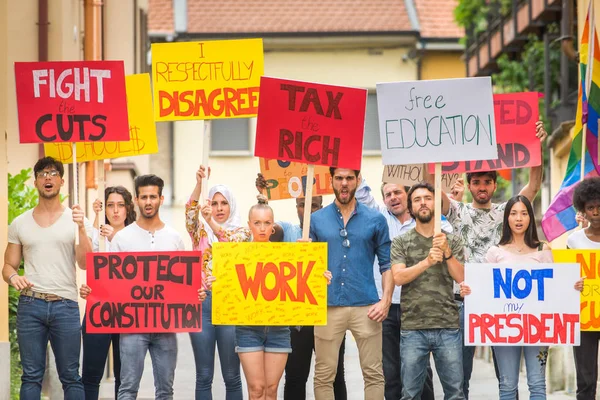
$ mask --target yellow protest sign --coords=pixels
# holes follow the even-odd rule
[[[213,287],[212,320],[213,324],[238,325],[325,325],[327,321],[327,288],[326,279],[323,275],[327,267],[327,243],[259,243],[249,242],[247,243],[214,243],[212,248],[213,256],[213,274],[216,278]]]
[[[158,147],[155,124],[152,113],[152,101],[149,74],[144,74],[126,75],[126,91],[128,99],[127,104],[130,137],[130,141],[118,142],[80,142],[76,143],[77,161],[82,162],[157,153]],[[53,157],[64,163],[72,163],[72,143],[52,143],[44,144],[45,155]]]
[[[581,267],[580,274],[586,277],[584,284],[584,288],[581,294],[580,317],[580,323],[581,331],[600,331],[600,255],[600,251],[596,250],[553,250],[554,263],[579,263]]]
[[[151,45],[154,95],[154,105],[156,121],[193,120],[202,120],[224,118],[249,117],[256,116],[258,109],[260,78],[264,73],[264,60],[262,39],[156,43]]]
[[[305,197],[307,174],[307,164],[303,163],[277,160],[271,159],[259,158],[261,172],[267,182],[266,192],[268,200],[274,200],[296,198],[301,198]],[[331,177],[329,171],[329,167],[317,165],[314,169],[314,173],[313,196],[319,196],[333,194],[333,188],[331,182]]]

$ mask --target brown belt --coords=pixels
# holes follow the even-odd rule
[[[64,300],[64,298],[54,294],[50,294],[34,292],[33,290],[29,289],[25,289],[20,292],[20,296],[24,296],[31,297],[43,300],[48,302],[59,301]]]

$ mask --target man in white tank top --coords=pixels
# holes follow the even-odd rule
[[[76,280],[76,261],[81,269],[85,269],[86,253],[92,251],[91,236],[93,227],[84,217],[84,213],[79,205],[73,205],[71,210],[60,203],[60,190],[64,183],[64,168],[62,163],[50,157],[46,157],[39,160],[34,167],[35,186],[39,194],[38,205],[15,219],[9,227],[8,238],[2,275],[6,282],[21,292],[17,312],[17,331],[23,371],[20,399],[40,399],[43,378],[46,362],[46,348],[49,340],[54,351],[60,381],[63,385],[65,399],[84,399],[84,390],[79,373],[79,363],[81,331]],[[24,274],[20,276],[18,272],[22,258],[24,262]],[[75,245],[76,225],[79,244]]]

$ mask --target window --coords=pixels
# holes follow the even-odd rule
[[[249,129],[249,118],[235,118],[233,119],[219,119],[211,120],[211,152],[243,152],[246,154],[251,151]]]
[[[377,97],[375,93],[370,93],[367,100],[365,124],[365,128],[363,145],[363,149],[371,153],[379,153],[381,149],[380,142],[380,136],[378,118]]]

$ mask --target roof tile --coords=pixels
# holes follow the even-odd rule
[[[454,10],[458,4],[458,0],[414,0],[420,24],[421,32],[421,36],[425,38],[460,38],[464,36],[464,29],[458,26],[454,18]]]

